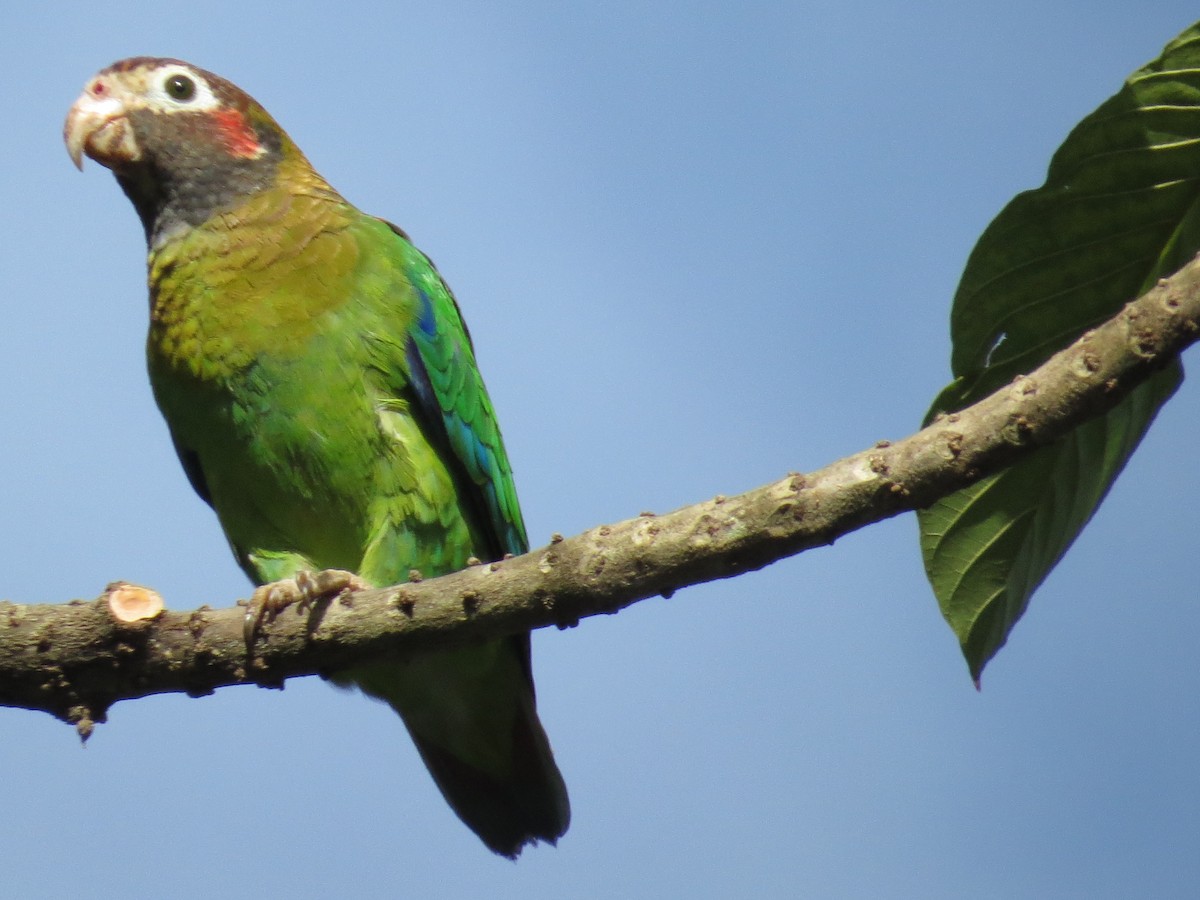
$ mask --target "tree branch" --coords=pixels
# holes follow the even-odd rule
[[[548,626],[570,627],[586,616],[614,612],[653,595],[668,597],[679,588],[756,569],[902,512],[920,508],[1008,465],[1112,407],[1134,387],[1200,338],[1200,257],[1037,369],[969,408],[941,419],[903,441],[880,444],[806,475],[795,474],[737,496],[715,498],[661,516],[647,514],[552,543],[520,557],[476,566],[447,576],[333,598],[306,610],[289,609],[262,629],[251,660],[243,639],[244,610],[202,608],[124,622],[112,613],[108,597],[62,605],[0,603],[0,705],[43,710],[75,725],[85,739],[113,702],[169,691],[201,696],[223,686],[244,683],[278,687],[286,678],[330,671],[363,661]]]

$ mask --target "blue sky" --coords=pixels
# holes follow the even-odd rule
[[[29,5],[6,15],[0,46],[6,113],[0,193],[8,224],[0,281],[7,312],[0,376],[0,524],[8,554],[0,596],[27,603],[93,597],[118,577],[158,588],[173,608],[228,604],[249,592],[208,509],[189,491],[144,376],[144,246],[134,213],[104,169],[73,170],[59,140],[65,110],[93,71],[125,55],[177,55],[231,78],[265,104],[333,184],[365,210],[397,220],[436,261],[462,301],[506,435],[533,540],[741,490],[911,432],[948,374],[948,307],[965,258],[979,232],[1014,193],[1037,185],[1066,132],[1197,16],[1194,4],[962,3],[361,3],[354,0],[279,11],[277,4],[215,1],[193,6],[111,1]],[[922,577],[913,518],[905,516],[751,575],[682,592],[534,639],[540,709],[573,795],[574,824],[558,848],[528,851],[516,865],[490,855],[444,806],[397,721],[378,705],[307,678],[280,692],[238,687],[198,701],[173,696],[117,705],[84,751],[69,728],[41,714],[0,709],[5,894],[22,897],[522,897],[1186,897],[1200,886],[1200,678],[1193,660],[1200,619],[1194,576],[1196,392],[1188,383],[1165,411],[1095,521],[1041,591],[977,694]]]

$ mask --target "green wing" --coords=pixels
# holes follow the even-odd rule
[[[432,442],[441,447],[441,454],[458,481],[476,532],[487,542],[486,554],[495,560],[507,553],[519,555],[529,548],[511,469],[494,411],[475,361],[473,346],[455,298],[428,257],[415,248],[401,229],[387,222],[403,252],[403,274],[415,293],[416,317],[404,340],[403,351],[415,413],[423,422]],[[381,360],[384,377],[394,385],[399,369]],[[395,356],[396,344],[390,340],[382,343],[387,356]]]

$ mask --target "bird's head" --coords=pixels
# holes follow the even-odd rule
[[[91,78],[69,111],[64,126],[64,140],[72,160],[80,169],[85,155],[112,170],[140,213],[148,235],[181,225],[194,225],[251,194],[275,184],[281,164],[288,162],[308,168],[298,149],[260,104],[232,83],[202,69],[175,59],[137,57],[114,63]]]
[[[142,165],[170,168],[194,158],[254,161],[278,150],[283,132],[265,110],[241,89],[218,76],[179,60],[139,57],[119,61],[93,76],[69,111],[64,128],[64,139],[73,162],[81,168],[84,154],[115,171]]]

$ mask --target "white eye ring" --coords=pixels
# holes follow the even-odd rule
[[[166,111],[201,111],[215,109],[220,104],[208,83],[194,71],[184,66],[168,66],[156,70],[153,75],[153,80],[147,92],[149,97],[157,107]],[[193,93],[187,98],[177,97],[168,92],[167,86],[175,79],[184,79],[193,86]]]

